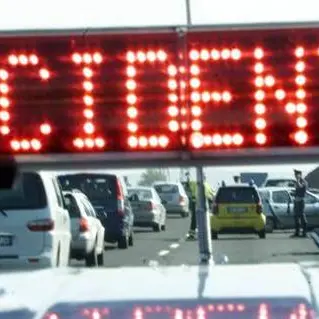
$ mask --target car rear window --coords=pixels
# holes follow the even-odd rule
[[[275,179],[273,180],[268,180],[265,185],[267,186],[265,187],[295,187],[295,182],[293,180],[279,179]]]
[[[220,188],[216,196],[216,203],[258,203],[259,201],[259,197],[257,192],[255,188],[251,187],[224,187]]]
[[[69,213],[69,216],[72,218],[81,218],[81,214],[78,206],[75,199],[72,195],[68,194],[65,194],[64,197],[66,206]]]
[[[152,199],[152,191],[148,190],[140,189],[129,189],[128,192],[129,195],[136,194],[138,196],[139,200],[148,200]]]
[[[170,193],[179,193],[179,189],[177,185],[173,184],[163,184],[159,185],[155,185],[154,187],[156,191],[160,194]]]
[[[43,183],[41,178],[38,173],[26,172],[22,173],[17,177],[12,189],[8,190],[0,190],[0,209],[39,209],[43,208],[47,206],[47,202],[46,195]]]
[[[116,201],[117,197],[116,177],[111,175],[77,174],[72,175],[67,175],[59,176],[58,178],[62,188],[65,191],[69,191],[73,189],[77,189],[82,191],[92,202],[104,202]]]

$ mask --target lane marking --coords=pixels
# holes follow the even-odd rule
[[[168,255],[170,252],[169,250],[162,250],[160,251],[159,251],[158,255],[161,257]]]
[[[178,243],[174,243],[170,245],[169,248],[171,249],[175,249],[179,247],[181,245]]]

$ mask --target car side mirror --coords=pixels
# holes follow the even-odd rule
[[[165,200],[161,200],[161,202],[164,206],[167,202]]]

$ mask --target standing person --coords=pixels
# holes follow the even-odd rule
[[[197,226],[196,215],[196,205],[197,191],[196,182],[192,181],[191,181],[189,172],[187,172],[186,175],[185,189],[189,199],[189,208],[191,215],[191,219],[190,228],[188,234],[188,238],[191,239],[195,239],[196,230]]]
[[[198,190],[197,183],[194,181],[189,181],[191,193],[191,199],[190,203],[191,217],[190,229],[188,234],[188,238],[191,239],[195,239],[196,232],[197,226],[196,205],[197,200],[198,198],[197,193],[198,195]],[[206,176],[204,176],[204,193],[206,204],[206,210],[210,209],[212,205],[214,194],[214,193],[210,185],[206,180]]]
[[[300,236],[300,223],[303,231],[302,233],[302,237],[306,237],[307,227],[307,222],[304,210],[305,208],[305,199],[306,191],[308,186],[306,181],[302,176],[302,172],[298,170],[294,170],[296,181],[296,186],[294,194],[295,195],[294,204],[294,210],[295,228],[295,232],[292,237],[296,237]]]

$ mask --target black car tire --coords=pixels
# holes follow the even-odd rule
[[[211,237],[213,240],[217,240],[218,238],[218,233],[213,231],[211,233]]]
[[[132,231],[128,239],[128,242],[129,246],[133,246],[134,244],[133,231]]]
[[[266,230],[264,229],[258,233],[259,238],[261,239],[265,239],[266,237]]]
[[[153,231],[156,232],[160,232],[161,230],[161,225],[159,224],[154,224],[153,227]]]
[[[119,238],[118,243],[118,248],[121,249],[127,249],[129,245],[129,239],[126,233],[125,235],[123,235]]]

